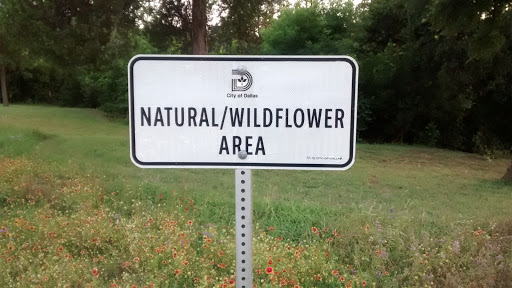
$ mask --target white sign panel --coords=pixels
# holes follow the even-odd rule
[[[344,56],[299,57],[275,56],[166,56],[138,55],[129,62],[129,90],[131,157],[136,166],[150,168],[212,168],[346,170],[354,163],[355,147],[358,68],[354,59]]]

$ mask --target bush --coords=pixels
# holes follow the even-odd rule
[[[473,146],[474,152],[484,156],[490,159],[494,158],[498,155],[503,154],[505,148],[496,136],[490,135],[482,130],[479,130],[473,137]]]
[[[437,126],[434,122],[430,122],[420,134],[419,136],[419,140],[418,142],[431,147],[436,147],[439,141],[440,137],[440,133],[438,129],[437,130]]]

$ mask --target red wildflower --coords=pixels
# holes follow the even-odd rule
[[[363,287],[366,286],[367,282],[366,284],[366,281],[362,280],[364,281],[361,282]]]
[[[268,265],[272,265],[273,263],[273,261],[272,260],[268,260]]]
[[[345,281],[345,277],[341,276],[339,279],[343,282]]]
[[[100,274],[98,269],[96,268],[95,268],[91,271],[93,275],[93,276],[98,277],[99,275]]]
[[[275,229],[272,227],[270,227],[269,230],[272,231]]]
[[[178,275],[182,272],[181,271],[177,269],[178,270],[174,270],[174,274],[176,275]]]
[[[267,274],[272,274],[273,272],[273,268],[271,267],[267,267],[265,271],[266,271]]]

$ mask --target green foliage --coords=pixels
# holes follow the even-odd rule
[[[512,68],[512,49],[510,23],[512,19],[511,3],[507,1],[484,2],[472,3],[461,8],[453,1],[436,1],[376,0],[365,2],[355,9],[350,2],[336,2],[329,6],[313,2],[308,6],[298,4],[294,8],[282,10],[278,19],[262,33],[263,39],[262,54],[346,54],[355,56],[360,66],[359,108],[358,119],[360,138],[372,141],[418,143],[469,151],[485,150],[475,136],[483,130],[492,140],[494,148],[512,146],[512,133],[503,125],[512,121],[512,114],[504,112],[512,110]]]
[[[374,121],[365,132],[366,137],[388,141],[414,142],[418,140],[425,142],[424,126],[435,122],[439,132],[437,146],[472,151],[478,150],[473,139],[479,130],[484,130],[497,139],[496,147],[506,143],[510,146],[511,136],[501,124],[510,120],[501,109],[511,109],[510,93],[505,92],[505,79],[512,76],[511,71],[500,64],[512,61],[510,46],[505,39],[510,39],[510,29],[505,29],[512,13],[501,3],[474,3],[461,9],[452,1],[427,2],[423,1],[371,1],[360,17],[367,35],[362,41],[360,53],[368,61],[381,54],[383,63],[389,63],[388,68],[375,72],[381,77],[372,77],[372,71],[361,72],[361,77],[366,86],[360,88],[363,93],[379,95],[373,103]],[[370,62],[368,68],[378,67]]]
[[[10,85],[14,87],[14,100],[56,104],[67,106],[101,107],[116,115],[125,115],[127,110],[127,82],[126,67],[129,59],[136,53],[151,53],[155,51],[135,27],[135,12],[139,6],[139,1],[126,0],[85,2],[51,1],[15,1],[9,0],[2,3],[4,9],[0,11],[0,19],[9,43],[7,52],[11,58],[12,73]],[[25,52],[20,54],[20,50]]]
[[[267,54],[302,55],[315,55],[350,54],[354,44],[349,36],[354,28],[355,14],[352,2],[347,2],[333,1],[329,7],[322,5],[315,1],[308,7],[302,7],[298,4],[293,8],[282,10],[278,19],[272,22],[272,25],[262,31],[263,42],[262,53]]]
[[[141,19],[144,24],[143,31],[151,44],[160,52],[164,52],[168,51],[174,54],[191,54],[192,50],[192,39],[191,35],[192,27],[192,5],[191,1],[179,0],[164,0],[157,3],[153,2],[145,5],[145,16]]]
[[[420,138],[418,142],[432,147],[436,147],[440,137],[440,133],[435,123],[431,121],[419,135]]]
[[[128,41],[113,37],[112,41],[106,47],[110,52],[105,55],[101,69],[91,71],[85,70],[80,74],[81,92],[84,97],[84,101],[90,107],[97,107],[111,115],[126,117],[128,108],[128,90],[127,92],[128,82],[127,67],[129,58],[133,55],[138,54],[152,54],[156,51],[143,36],[135,34],[130,34]]]
[[[255,0],[251,1],[237,0],[220,0],[215,3],[217,7],[213,16],[218,18],[218,22],[210,27],[209,43],[210,50],[217,54],[258,54],[260,49],[262,39],[260,33],[263,28],[268,26],[275,13],[279,12],[279,7],[283,4],[284,0]]]
[[[263,54],[278,54],[291,55],[295,54],[302,55],[313,55],[322,53],[321,44],[323,28],[322,17],[318,4],[309,8],[296,7],[295,9],[289,9],[282,11],[279,20],[261,33],[264,39]]]
[[[502,142],[495,136],[483,130],[479,130],[473,137],[473,146],[474,152],[478,153],[481,155],[485,156],[490,159],[501,155],[505,151],[507,151],[507,147],[503,147]]]

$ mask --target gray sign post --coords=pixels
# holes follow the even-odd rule
[[[241,288],[252,288],[252,171],[249,169],[235,169],[235,181],[236,221],[236,287]]]

